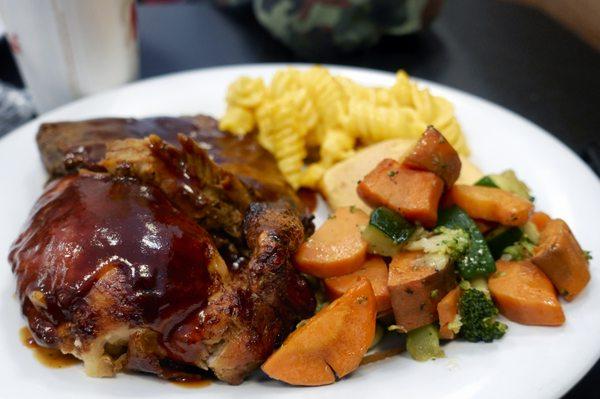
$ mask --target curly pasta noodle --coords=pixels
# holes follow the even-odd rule
[[[412,108],[418,113],[419,117],[425,124],[435,126],[455,148],[460,153],[464,155],[469,155],[469,149],[459,124],[455,117],[454,109],[451,103],[443,98],[432,95],[428,89],[420,89],[415,82],[410,81],[408,74],[403,71],[399,71],[396,75],[396,80],[394,84],[390,89],[390,93],[394,98],[398,106]]]
[[[319,183],[327,169],[324,165],[319,162],[308,165],[303,171],[300,177],[300,186],[314,189],[318,188]]]
[[[301,176],[300,181],[300,186],[316,189],[322,177],[326,170],[337,162],[347,158],[354,154],[354,150],[356,138],[346,133],[346,131],[338,129],[328,129],[325,134],[320,149],[320,161],[307,165]]]
[[[357,83],[348,78],[340,76],[337,76],[334,78],[340,86],[346,98],[351,98],[358,99],[371,102],[375,102],[375,92],[373,88],[364,86]]]
[[[414,83],[410,82],[408,74],[405,71],[401,70],[397,72],[395,82],[390,89],[390,93],[395,99],[397,106],[402,107],[413,107],[411,91]]]
[[[427,126],[419,117],[417,112],[413,109],[407,108],[395,108],[379,106],[375,104],[365,101],[351,99],[348,105],[348,113],[344,120],[344,128],[360,139],[364,144],[370,144],[381,141],[394,138],[418,138],[423,132]]]
[[[393,107],[397,107],[397,101],[390,89],[379,87],[365,87],[345,77],[335,77],[336,81],[340,84],[345,95],[349,99],[358,99],[372,103],[380,106]]]
[[[303,87],[301,83],[300,78],[301,72],[294,68],[286,68],[276,72],[273,77],[270,84],[268,91],[270,98],[276,98],[282,96],[291,91],[297,90]]]
[[[292,97],[288,96],[277,100],[260,108],[258,113],[259,117],[258,121],[260,130],[259,137],[259,142],[268,141],[268,150],[273,154],[277,161],[278,167],[289,183],[296,189],[300,187],[300,179],[305,158],[307,154],[305,143],[305,138],[296,112],[295,103]]]
[[[258,78],[254,79],[249,77],[240,77],[229,86],[226,99],[228,104],[250,109],[254,109],[260,105],[266,93],[266,88],[262,79]]]
[[[321,161],[325,166],[330,166],[337,162],[347,158],[354,154],[354,149],[356,142],[356,138],[348,134],[344,130],[336,129],[330,129],[326,131],[320,150]]]
[[[258,128],[258,133],[257,138],[262,147],[263,147],[273,154],[273,143],[272,136],[273,132],[272,125],[272,120],[270,114],[273,109],[273,103],[270,102],[263,104],[256,110],[255,115],[256,121]]]
[[[252,131],[255,127],[256,123],[254,113],[246,108],[232,105],[227,107],[226,112],[219,122],[219,129],[230,132],[236,135],[244,135]]]
[[[220,128],[238,135],[243,135],[257,129],[259,143],[274,155],[283,174],[292,186],[317,187],[319,181],[327,169],[336,163],[354,154],[356,147],[394,138],[418,138],[429,124],[435,126],[461,154],[467,155],[469,151],[466,141],[455,115],[453,105],[443,98],[431,94],[428,89],[419,87],[404,71],[398,71],[393,85],[389,87],[372,87],[364,86],[346,77],[334,76],[324,67],[317,66],[304,70],[289,68],[277,70],[267,87],[261,79],[242,77],[231,83],[227,93],[227,110],[220,122]],[[319,160],[308,165],[303,164],[309,148],[318,147]]]
[[[297,117],[302,125],[303,133],[308,133],[316,127],[319,120],[319,115],[313,102],[306,89],[302,88],[297,89],[289,92],[281,97],[294,104],[295,110]]]
[[[346,99],[341,87],[328,70],[322,67],[313,67],[301,73],[301,81],[311,97],[319,113],[319,124],[315,130],[310,133],[307,139],[309,145],[320,145],[327,129],[337,126],[339,121],[339,106],[344,103]]]

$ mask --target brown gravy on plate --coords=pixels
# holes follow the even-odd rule
[[[64,354],[57,349],[47,348],[41,346],[36,343],[27,327],[22,327],[19,332],[20,338],[23,344],[34,352],[34,357],[42,364],[51,368],[62,368],[71,366],[81,362],[80,360],[71,355]]]

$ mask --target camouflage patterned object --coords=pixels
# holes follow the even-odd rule
[[[272,35],[301,55],[310,56],[322,56],[334,53],[351,51],[373,45],[385,34],[399,35],[412,33],[420,30],[436,15],[443,0],[253,0],[254,11],[261,24],[270,31]],[[252,0],[216,0],[219,5],[238,5]]]
[[[237,8],[241,7],[246,6],[252,3],[252,0],[213,0],[213,1],[217,6],[225,8]]]

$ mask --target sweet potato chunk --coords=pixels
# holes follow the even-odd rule
[[[448,193],[447,198],[451,204],[456,204],[461,208],[472,218],[495,222],[508,226],[521,226],[527,222],[533,207],[531,202],[507,191],[492,187],[460,185],[455,185]]]
[[[262,366],[262,370],[270,377],[294,385],[314,386],[335,383],[335,377],[341,378],[355,370],[360,364],[374,337],[376,325],[376,302],[372,287],[366,278],[360,282],[289,335],[280,348],[272,354]]]
[[[455,333],[448,327],[449,323],[453,322],[458,314],[458,305],[461,293],[460,287],[456,287],[443,297],[437,305],[437,309],[440,327],[439,334],[440,338],[445,339],[455,339]]]
[[[531,222],[535,225],[537,229],[541,232],[551,220],[550,216],[543,212],[538,212],[533,213],[530,219]]]
[[[407,155],[403,162],[403,166],[412,169],[432,172],[441,178],[444,182],[447,188],[452,187],[460,175],[461,165],[461,161],[458,154],[444,136],[432,126],[429,126],[413,148]]]
[[[370,281],[375,295],[377,306],[377,311],[381,313],[391,309],[391,303],[387,284],[388,280],[388,269],[383,259],[379,256],[375,256],[368,259],[359,270],[350,274],[342,276],[328,278],[324,280],[325,289],[330,299],[335,299],[341,296],[363,279],[366,278]]]
[[[366,259],[367,249],[367,243],[361,236],[362,229],[369,223],[369,217],[363,210],[352,208],[338,208],[332,216],[305,242],[301,245],[295,255],[295,264],[297,269],[305,273],[322,278],[338,276],[352,273],[360,268]]]
[[[399,162],[391,159],[384,159],[366,176],[358,183],[357,192],[362,199],[372,207],[385,206],[399,213],[407,219],[420,222],[426,227],[432,227],[436,225],[438,204],[444,187],[443,181],[432,172],[418,171],[403,168]]]
[[[534,256],[530,259],[536,265],[547,275],[559,292],[566,300],[570,301],[585,288],[590,279],[588,260],[567,224],[562,219],[555,219],[548,222],[545,227],[541,232],[538,246],[534,250]]]
[[[452,265],[448,265],[441,270],[437,270],[423,261],[424,254],[419,252],[401,252],[393,257],[389,269],[388,286],[396,323],[403,331],[408,331],[436,321],[438,317],[437,304],[450,290],[456,286],[456,279]]]
[[[496,263],[497,272],[491,276],[488,282],[491,295],[501,314],[511,320],[521,324],[529,325],[558,326],[564,323],[565,317],[554,287],[546,275],[536,266],[531,262],[527,260],[516,262],[500,261]]]

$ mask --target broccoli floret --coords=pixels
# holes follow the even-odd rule
[[[461,314],[457,314],[453,320],[447,324],[447,328],[451,330],[455,334],[459,334],[460,330],[462,326],[462,321],[460,315]]]
[[[453,261],[462,255],[468,249],[470,242],[470,238],[468,233],[461,229],[452,229],[442,226],[435,229],[432,236],[419,238],[418,240],[410,242],[406,248],[410,250],[420,250],[428,254],[443,255],[449,257]]]
[[[527,222],[522,228],[524,234],[518,241],[504,249],[502,253],[501,259],[511,261],[519,261],[531,257],[535,246],[539,240],[539,232],[536,226],[531,222]]]
[[[442,226],[435,229],[432,234],[419,234],[419,238],[411,241],[405,248],[412,251],[423,251],[427,255],[419,259],[420,263],[435,267],[438,271],[442,269],[450,262],[453,262],[466,252],[470,244],[470,237],[468,233],[461,229],[452,229]]]
[[[528,258],[532,256],[535,245],[527,236],[523,236],[521,239],[512,245],[505,248],[501,257],[501,259],[511,261],[517,261],[522,260]]]
[[[505,333],[508,327],[504,324],[495,320],[498,313],[498,309],[494,305],[491,299],[486,296],[485,293],[477,289],[469,288],[462,293],[459,302],[459,310],[460,320],[462,324],[460,331],[461,336],[467,340],[473,342],[477,342],[481,341],[488,342],[501,338]]]

